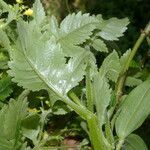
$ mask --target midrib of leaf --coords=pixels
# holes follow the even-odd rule
[[[31,62],[29,58],[28,58],[26,53],[24,49],[23,51],[23,55],[24,55],[26,60],[29,64],[33,70],[44,83],[48,88],[49,89],[51,89],[57,96],[61,98],[64,97],[63,95],[54,88],[52,84],[46,81],[48,79],[44,79],[46,78],[37,70],[39,69],[36,69],[36,68],[32,62],[32,60]]]
[[[141,106],[142,100],[146,95],[149,89],[150,89],[149,87],[141,98],[141,100],[136,107],[136,109],[133,110],[135,110],[133,114],[128,121],[126,126],[125,126],[124,130],[125,132],[130,122],[133,118],[135,113],[140,110],[138,109],[137,109],[139,106],[140,104]]]
[[[71,35],[72,33],[73,35],[75,31],[75,33],[85,28],[87,27],[85,26],[88,26],[93,25],[93,27],[95,23],[96,25],[96,22],[92,23],[90,23],[83,25],[83,26],[73,30],[73,31],[72,31],[68,33],[66,33],[66,35],[59,38],[58,41],[58,42],[65,41],[63,40],[67,38],[66,37]],[[90,33],[92,32],[91,30]],[[86,39],[83,41],[84,42]],[[93,28],[94,30],[94,27]],[[87,36],[87,35],[86,34],[86,36]]]
[[[26,60],[32,68],[33,70],[38,76],[45,84],[48,88],[49,89],[51,90],[59,97],[68,105],[73,109],[84,118],[88,117],[87,116],[87,113],[90,113],[88,112],[87,111],[83,106],[82,108],[71,101],[70,100],[67,96],[63,95],[54,88],[53,85],[50,84],[49,86],[49,84],[46,80],[44,76],[42,75],[41,74],[35,67],[27,56],[25,51],[23,49],[23,55],[24,55]]]

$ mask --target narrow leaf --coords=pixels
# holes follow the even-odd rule
[[[107,79],[99,73],[96,75],[95,75],[93,83],[93,89],[95,102],[96,108],[98,119],[100,126],[101,126],[105,123],[106,111],[107,106],[108,108],[109,103],[111,100],[111,89],[109,88],[109,84],[107,83]]]
[[[132,135],[129,135],[125,141],[125,142],[124,146],[125,150],[148,150],[148,149],[142,138],[135,134],[130,134]]]
[[[148,80],[144,82],[131,91],[131,92],[126,98],[124,101],[124,102],[121,107],[121,111],[117,119],[115,124],[116,126],[116,131],[119,138],[123,139],[128,136],[128,135],[139,127],[144,121],[149,114],[150,112],[150,80]]]
[[[121,67],[119,57],[116,51],[114,51],[106,57],[103,62],[101,66],[100,71],[104,76],[106,75],[110,80],[111,78],[111,80],[116,82],[119,75],[119,74]]]

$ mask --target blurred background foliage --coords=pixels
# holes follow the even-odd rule
[[[120,40],[112,43],[110,41],[110,47],[111,49],[115,49],[119,52],[122,53],[128,49],[133,47],[134,44],[142,31],[142,30],[148,22],[150,18],[150,0],[42,0],[44,6],[46,11],[49,16],[54,15],[56,16],[59,21],[61,21],[68,13],[79,12],[77,11],[87,12],[93,14],[102,14],[103,18],[106,19],[113,17],[121,18],[128,17],[130,21],[130,23],[124,37],[120,38]],[[134,73],[136,69],[137,70],[142,72],[143,78],[147,78],[148,75],[149,77],[150,69],[150,48],[146,41],[145,41],[143,45],[140,48],[134,59],[136,61],[132,64],[133,70]],[[141,135],[148,146],[150,149],[150,137],[149,139],[150,131],[150,119],[147,119],[140,129],[137,131],[139,135]],[[35,0],[23,0],[23,4],[28,6],[31,7],[34,1]],[[5,0],[6,2],[12,4],[17,2],[14,0]],[[104,56],[98,54],[97,59],[99,59]],[[38,106],[37,102],[36,103]]]

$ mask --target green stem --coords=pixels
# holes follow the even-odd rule
[[[70,98],[77,104],[83,106],[80,100],[74,92],[70,91],[68,94],[69,98]]]
[[[105,130],[106,138],[111,145],[112,146],[111,150],[114,149],[115,145],[114,147],[114,140],[113,133],[111,128],[110,121],[108,119],[108,117],[105,125]]]
[[[86,92],[87,104],[87,108],[92,112],[94,111],[94,107],[93,100],[94,102],[93,97],[92,86],[90,74],[90,66],[88,65],[86,69]]]
[[[124,143],[124,140],[119,140],[119,141],[116,147],[116,150],[121,150]]]
[[[130,55],[127,60],[125,64],[123,70],[122,68],[122,72],[121,72],[119,77],[118,80],[116,87],[116,101],[118,102],[120,99],[122,95],[122,92],[124,84],[126,78],[126,74],[129,68],[131,62],[137,51],[141,44],[144,40],[146,36],[150,33],[150,21],[144,30],[141,34],[137,41],[136,42],[130,54]]]
[[[63,99],[64,102],[69,106],[77,112],[75,113],[77,113],[87,121],[89,129],[90,136],[91,142],[94,148],[94,150],[99,150],[99,149],[103,150],[104,143],[103,138],[103,133],[101,129],[100,129],[97,121],[97,117],[85,107],[80,105],[75,104],[74,102],[69,100],[70,99]],[[78,102],[78,99],[75,99],[78,97],[73,97],[74,101]],[[72,95],[74,95],[73,93]]]
[[[100,128],[99,128],[96,116],[93,114],[94,115],[90,115],[87,120],[88,126],[89,127],[90,139],[93,146],[94,150],[102,150],[104,149],[103,134]]]
[[[84,119],[86,120],[89,114],[91,114],[91,112],[87,110],[84,106],[78,105],[72,101],[68,98],[64,98],[63,101],[64,102],[69,106],[78,114]]]

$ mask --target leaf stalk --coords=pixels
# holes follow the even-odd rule
[[[137,51],[142,43],[146,37],[147,36],[149,35],[150,31],[150,21],[142,32],[138,39],[133,47],[129,56],[122,70],[118,79],[118,81],[116,85],[116,102],[120,101],[120,97],[121,99],[123,89],[124,83],[126,79],[126,75],[129,68],[131,62]]]

